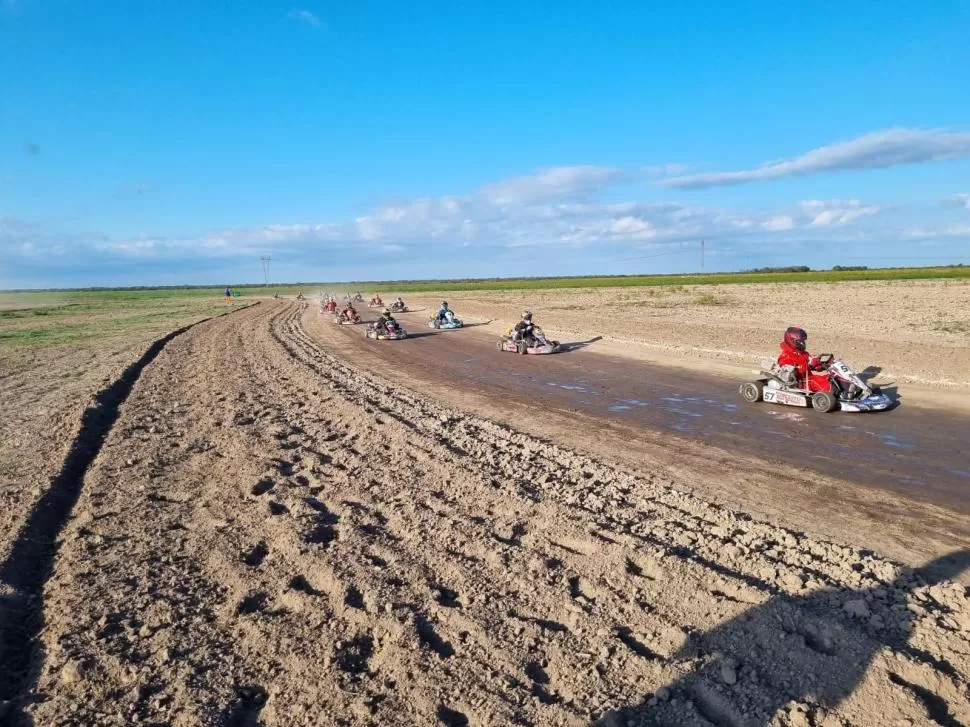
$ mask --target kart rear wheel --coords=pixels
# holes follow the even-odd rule
[[[504,347],[503,341],[499,340],[500,341],[496,341],[496,349],[500,351],[502,351]]]
[[[837,408],[838,404],[836,398],[829,392],[820,391],[813,394],[811,399],[812,407],[817,411],[828,413]]]
[[[749,403],[755,403],[761,401],[763,398],[763,391],[764,387],[763,383],[759,381],[760,382],[750,382],[742,385],[740,392],[742,399]]]

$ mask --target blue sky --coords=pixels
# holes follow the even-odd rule
[[[970,2],[743,3],[518,2],[197,3],[0,0],[0,287],[251,282],[262,280],[261,255],[270,255],[276,281],[691,271],[700,268],[699,241],[705,239],[707,271],[773,265],[970,263]]]

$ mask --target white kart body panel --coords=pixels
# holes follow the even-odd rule
[[[764,402],[783,404],[792,406],[809,407],[809,398],[804,395],[773,388],[765,388],[763,394],[763,398]]]

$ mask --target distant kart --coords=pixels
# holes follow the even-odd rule
[[[327,301],[322,307],[322,312],[331,313],[335,313],[337,309],[336,301]]]
[[[402,313],[409,312],[407,305],[403,303],[393,302],[388,308],[394,313]]]
[[[386,331],[382,330],[376,323],[367,327],[364,334],[368,338],[378,340],[399,340],[407,338],[407,331],[401,326],[392,324],[388,326]]]
[[[515,338],[511,329],[507,331],[505,335],[496,342],[496,348],[500,351],[515,353],[523,355],[542,355],[555,353],[561,351],[560,342],[547,339],[540,328],[536,327],[533,330],[533,340],[529,342]]]
[[[379,299],[371,299],[367,304],[367,308],[381,308],[385,307],[383,302]]]
[[[824,354],[817,357],[822,370],[809,373],[819,385],[813,386],[806,381],[807,388],[801,386],[793,366],[779,366],[776,362],[764,361],[760,370],[761,378],[741,385],[738,390],[743,400],[750,403],[761,401],[800,407],[811,407],[817,411],[826,413],[838,410],[855,413],[887,410],[892,403],[889,397],[882,393],[878,387],[871,386],[841,360],[837,359],[831,354]],[[825,387],[826,380],[831,384]],[[823,388],[830,390],[816,390]]]
[[[348,319],[343,313],[337,315],[334,319],[334,323],[341,325],[356,325],[362,323],[362,319],[359,315],[355,313],[352,317]]]
[[[428,327],[435,329],[455,329],[463,327],[463,323],[453,312],[449,311],[445,315],[445,319],[443,320],[439,319],[437,315],[430,317],[428,323]]]

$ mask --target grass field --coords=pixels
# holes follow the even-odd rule
[[[89,347],[118,336],[160,335],[182,325],[225,312],[227,308],[222,298],[209,290],[195,290],[66,292],[0,293],[0,349],[49,347],[54,346]],[[236,305],[245,305],[245,299],[239,299]]]
[[[681,275],[606,276],[584,277],[464,279],[460,280],[393,281],[312,282],[233,286],[242,299],[277,295],[291,296],[303,292],[308,295],[324,290],[335,292],[361,291],[367,294],[375,292],[413,293],[447,291],[478,291],[547,290],[585,288],[792,283],[939,279],[970,279],[970,266],[949,267],[869,269],[865,270],[833,271],[695,274]],[[206,287],[0,292],[0,312],[17,308],[48,306],[129,304],[134,306],[175,298],[204,298],[221,299],[223,288],[219,286]]]

